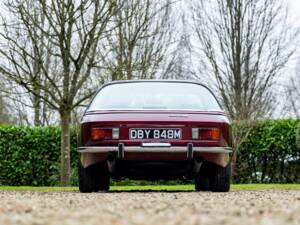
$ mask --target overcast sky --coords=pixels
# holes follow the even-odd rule
[[[295,20],[296,23],[297,21],[299,25],[300,21],[300,0],[288,0],[289,4],[290,15],[293,20]]]
[[[293,25],[300,27],[300,0],[287,0],[289,5],[289,20],[292,26]],[[300,47],[298,51],[298,52],[287,66],[290,73],[293,73],[296,67],[299,63],[300,57]]]

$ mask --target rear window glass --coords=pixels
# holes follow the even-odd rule
[[[109,85],[103,88],[96,96],[89,107],[88,111],[101,110],[109,110],[126,109],[130,110],[139,109],[180,109],[217,111],[221,110],[215,98],[208,89],[200,85],[192,83],[168,82],[135,82],[131,83],[122,83]]]

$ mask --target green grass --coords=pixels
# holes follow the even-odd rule
[[[169,192],[176,191],[194,191],[194,185],[147,185],[143,186],[111,186],[110,190],[114,192],[129,191],[127,192],[134,191],[171,191]],[[231,186],[231,190],[271,190],[276,189],[281,190],[300,189],[300,184],[234,184]],[[17,191],[77,191],[79,187],[44,187],[22,186],[0,186],[0,191],[8,190]]]
[[[39,187],[35,186],[0,186],[0,191],[6,191],[4,190],[15,191],[71,191],[78,190],[78,187],[59,187],[57,186],[53,187],[48,186],[44,187],[44,186]]]

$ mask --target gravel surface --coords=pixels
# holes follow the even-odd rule
[[[143,225],[194,224],[212,224],[216,225],[221,224],[235,224],[239,225],[254,224],[274,225],[299,224],[300,218],[300,190],[291,190],[287,191],[277,190],[272,191],[232,191],[228,193],[214,193],[206,192],[202,193],[190,192],[118,192],[102,193],[82,194],[78,192],[47,192],[37,191],[33,192],[27,191],[0,191],[0,225],[21,224],[79,224],[124,225],[139,224]]]

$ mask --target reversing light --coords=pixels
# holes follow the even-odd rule
[[[192,128],[192,139],[199,139],[199,128]]]
[[[119,139],[119,128],[113,128],[112,131],[112,139]]]
[[[200,128],[199,131],[199,138],[202,140],[211,140],[215,141],[220,140],[221,132],[220,134],[220,129],[218,128]]]

